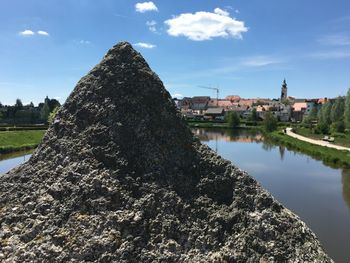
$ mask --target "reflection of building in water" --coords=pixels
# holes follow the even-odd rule
[[[270,151],[276,147],[275,145],[268,141],[264,141],[262,147],[265,151]]]
[[[202,141],[215,141],[215,151],[218,152],[218,141],[232,142],[251,143],[256,142],[254,143],[259,143],[264,142],[264,138],[262,134],[258,132],[239,130],[240,131],[227,129],[226,130],[222,129],[218,129],[216,130],[212,128],[210,129],[198,128],[200,129],[192,129],[192,131],[196,137],[200,139]]]
[[[285,151],[285,147],[281,145],[279,147],[280,156],[281,160],[284,160]]]
[[[244,131],[240,130],[239,132],[232,130],[226,130],[204,129],[192,129],[192,131],[196,137],[197,136],[201,141],[209,141],[214,140],[230,142],[230,141],[246,143],[258,142],[259,143],[264,141],[264,138],[262,134],[258,132],[254,134],[250,131],[245,134],[244,135]]]
[[[350,170],[349,168],[347,169],[343,169],[342,172],[342,178],[343,192],[343,196],[344,200],[349,208],[350,208]]]

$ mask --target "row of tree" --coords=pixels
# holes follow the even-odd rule
[[[327,134],[335,132],[343,133],[346,129],[350,129],[350,88],[346,96],[339,96],[334,100],[330,100],[324,104],[319,109],[314,107],[312,111],[308,117],[304,118],[303,123],[307,126],[312,127],[311,123],[317,123],[315,130],[314,128],[315,133],[323,134]]]
[[[263,124],[264,129],[268,132],[271,132],[277,129],[278,124],[277,120],[274,115],[270,112],[267,112],[264,119]],[[229,112],[226,116],[226,123],[227,121],[229,127],[234,128],[238,127],[240,124],[240,117],[238,113],[236,112]],[[254,122],[258,121],[258,117],[256,111],[256,109],[253,109],[249,118],[250,121]]]
[[[47,96],[44,101],[45,102],[39,103],[36,108],[32,102],[28,105],[24,105],[20,99],[17,99],[14,105],[5,106],[0,103],[0,122],[10,124],[30,124],[47,123],[49,119],[50,114],[60,107],[60,102],[55,99],[49,99]]]

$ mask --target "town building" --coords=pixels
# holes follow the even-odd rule
[[[211,119],[214,120],[224,120],[225,114],[225,110],[222,108],[209,108],[205,113],[205,118]]]
[[[194,112],[198,114],[202,114],[208,109],[208,105],[210,100],[210,97],[204,96],[196,96],[191,99],[191,108]]]

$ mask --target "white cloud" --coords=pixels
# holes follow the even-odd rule
[[[228,12],[223,10],[219,8],[216,8],[213,13],[209,12],[200,11],[193,14],[191,13],[187,13],[181,14],[170,19],[165,21],[165,24],[169,26],[167,31],[169,35],[177,37],[180,36],[184,36],[191,40],[197,41],[210,40],[215,37],[230,38],[230,37],[240,39],[242,38],[242,33],[247,32],[248,30],[243,21],[240,21],[230,17]]]
[[[157,22],[153,20],[149,21],[148,22],[147,20],[146,25],[150,31],[154,33],[158,33],[157,28],[156,29]]]
[[[153,26],[157,25],[157,22],[153,20],[149,21],[147,21],[146,24],[148,26]]]
[[[133,45],[139,47],[143,48],[152,49],[156,47],[157,46],[149,43],[138,42],[140,43],[136,43]]]
[[[280,63],[281,62],[276,59],[268,56],[256,56],[252,57],[249,57],[242,60],[242,65],[250,67],[260,67],[269,65],[274,64]]]
[[[308,57],[319,59],[341,59],[350,58],[350,51],[334,50],[336,51],[327,51],[315,53],[309,54]]]
[[[46,36],[50,36],[48,35],[50,34],[45,31],[40,30],[36,32],[38,33],[38,35]]]
[[[179,98],[177,99],[182,98],[185,97],[183,95],[179,93],[174,93],[176,94],[172,94],[173,99],[174,98]]]
[[[40,30],[36,32],[26,29],[28,30],[25,30],[21,32],[19,32],[20,35],[25,36],[32,36],[36,34],[44,36],[49,36],[49,33],[45,31]]]
[[[79,43],[83,45],[87,45],[91,44],[91,42],[87,40],[80,40]]]
[[[158,9],[156,5],[151,1],[149,2],[137,3],[135,6],[136,13],[137,12],[144,13],[148,11],[158,11]]]
[[[31,30],[25,30],[21,32],[19,32],[20,35],[25,36],[29,36],[36,35],[34,34],[36,33]]]
[[[45,36],[49,36],[49,33],[45,31],[40,30],[36,32],[38,33],[37,34]]]
[[[350,36],[349,34],[341,33],[339,34],[337,34],[324,36],[318,39],[318,42],[324,45],[339,46],[341,46],[350,45]]]
[[[230,15],[229,12],[223,10],[219,8],[215,8],[214,10],[214,14],[215,13],[219,15],[225,16],[229,16]]]
[[[237,9],[236,9],[229,5],[230,6],[225,6],[225,9],[229,9],[232,10],[237,14],[238,14],[241,12]]]

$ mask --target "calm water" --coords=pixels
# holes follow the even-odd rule
[[[328,254],[337,262],[350,263],[350,169],[336,169],[325,166],[321,161],[317,161],[307,155],[291,151],[283,147],[266,142],[260,133],[244,130],[236,131],[205,129],[194,129],[193,132],[205,143],[215,150],[223,157],[229,160],[242,169],[247,171],[259,182],[272,193],[275,198],[302,218],[312,230],[316,233]]]
[[[277,198],[280,202],[300,216],[317,235],[328,253],[336,262],[350,263],[350,169],[336,169],[325,166],[321,161],[315,160],[309,156],[291,151],[283,147],[266,142],[261,134],[245,130],[236,131],[205,129],[195,129],[194,132],[199,138],[222,156],[248,172]],[[31,152],[22,152],[15,155],[0,156],[0,174],[5,172],[29,159]]]
[[[21,151],[9,154],[0,154],[0,175],[7,172],[11,169],[17,166],[22,163],[26,162],[30,157],[32,152],[32,150],[28,150],[30,151]]]

